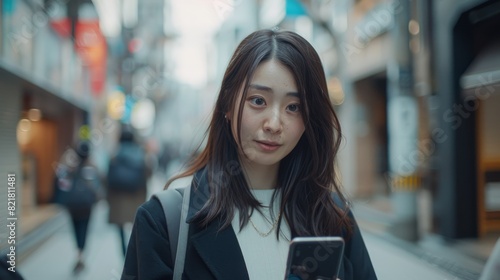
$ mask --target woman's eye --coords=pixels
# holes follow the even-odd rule
[[[252,104],[259,106],[265,105],[265,100],[263,98],[259,97],[253,97],[255,98],[251,98],[251,100],[250,100]]]
[[[288,106],[288,110],[292,112],[296,112],[300,111],[300,105],[298,104],[292,104]]]

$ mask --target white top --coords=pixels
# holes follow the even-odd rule
[[[239,220],[239,212],[235,211],[235,216],[232,221],[232,226],[236,234],[245,262],[249,275],[249,279],[262,280],[271,279],[269,280],[284,279],[291,234],[289,226],[283,218],[281,224],[281,232],[279,241],[276,238],[277,225],[270,234],[265,237],[260,235],[250,222],[240,231]],[[279,210],[281,196],[277,195],[274,205],[274,215],[272,218],[269,209],[265,207],[261,210],[267,218],[255,210],[250,218],[257,229],[262,233],[267,233],[271,230],[273,222],[276,221]],[[272,197],[273,189],[269,190],[251,190],[255,198],[265,206],[269,206]]]

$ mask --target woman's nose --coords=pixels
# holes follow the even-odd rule
[[[268,116],[267,114],[266,119],[264,123],[264,130],[267,132],[274,133],[281,132],[282,128],[283,128],[282,123],[281,116],[279,110],[273,109],[275,110],[270,110]]]

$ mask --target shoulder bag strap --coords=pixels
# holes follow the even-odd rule
[[[180,230],[179,231],[179,237],[177,247],[176,257],[175,262],[173,279],[180,280],[184,269],[184,266],[186,251],[188,237],[189,225],[186,221],[189,208],[191,185],[188,185],[184,190],[182,207],[181,218],[179,226]]]
[[[167,229],[169,237],[171,256],[174,263],[174,279],[181,279],[184,264],[186,249],[188,230],[189,228],[186,222],[187,213],[189,208],[190,190],[190,185],[186,186],[188,187],[175,189],[176,188],[171,188],[153,195],[160,201],[164,212],[167,224]]]

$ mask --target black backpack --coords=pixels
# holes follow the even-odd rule
[[[134,192],[146,186],[146,172],[145,153],[141,146],[130,143],[123,143],[119,149],[118,153],[110,162],[107,175],[108,187],[111,190],[119,190],[123,191]]]
[[[91,208],[98,198],[98,192],[100,187],[99,178],[97,177],[97,173],[93,167],[80,165],[76,170],[60,177],[56,177],[56,188],[54,201],[59,204],[73,210],[84,209]]]

